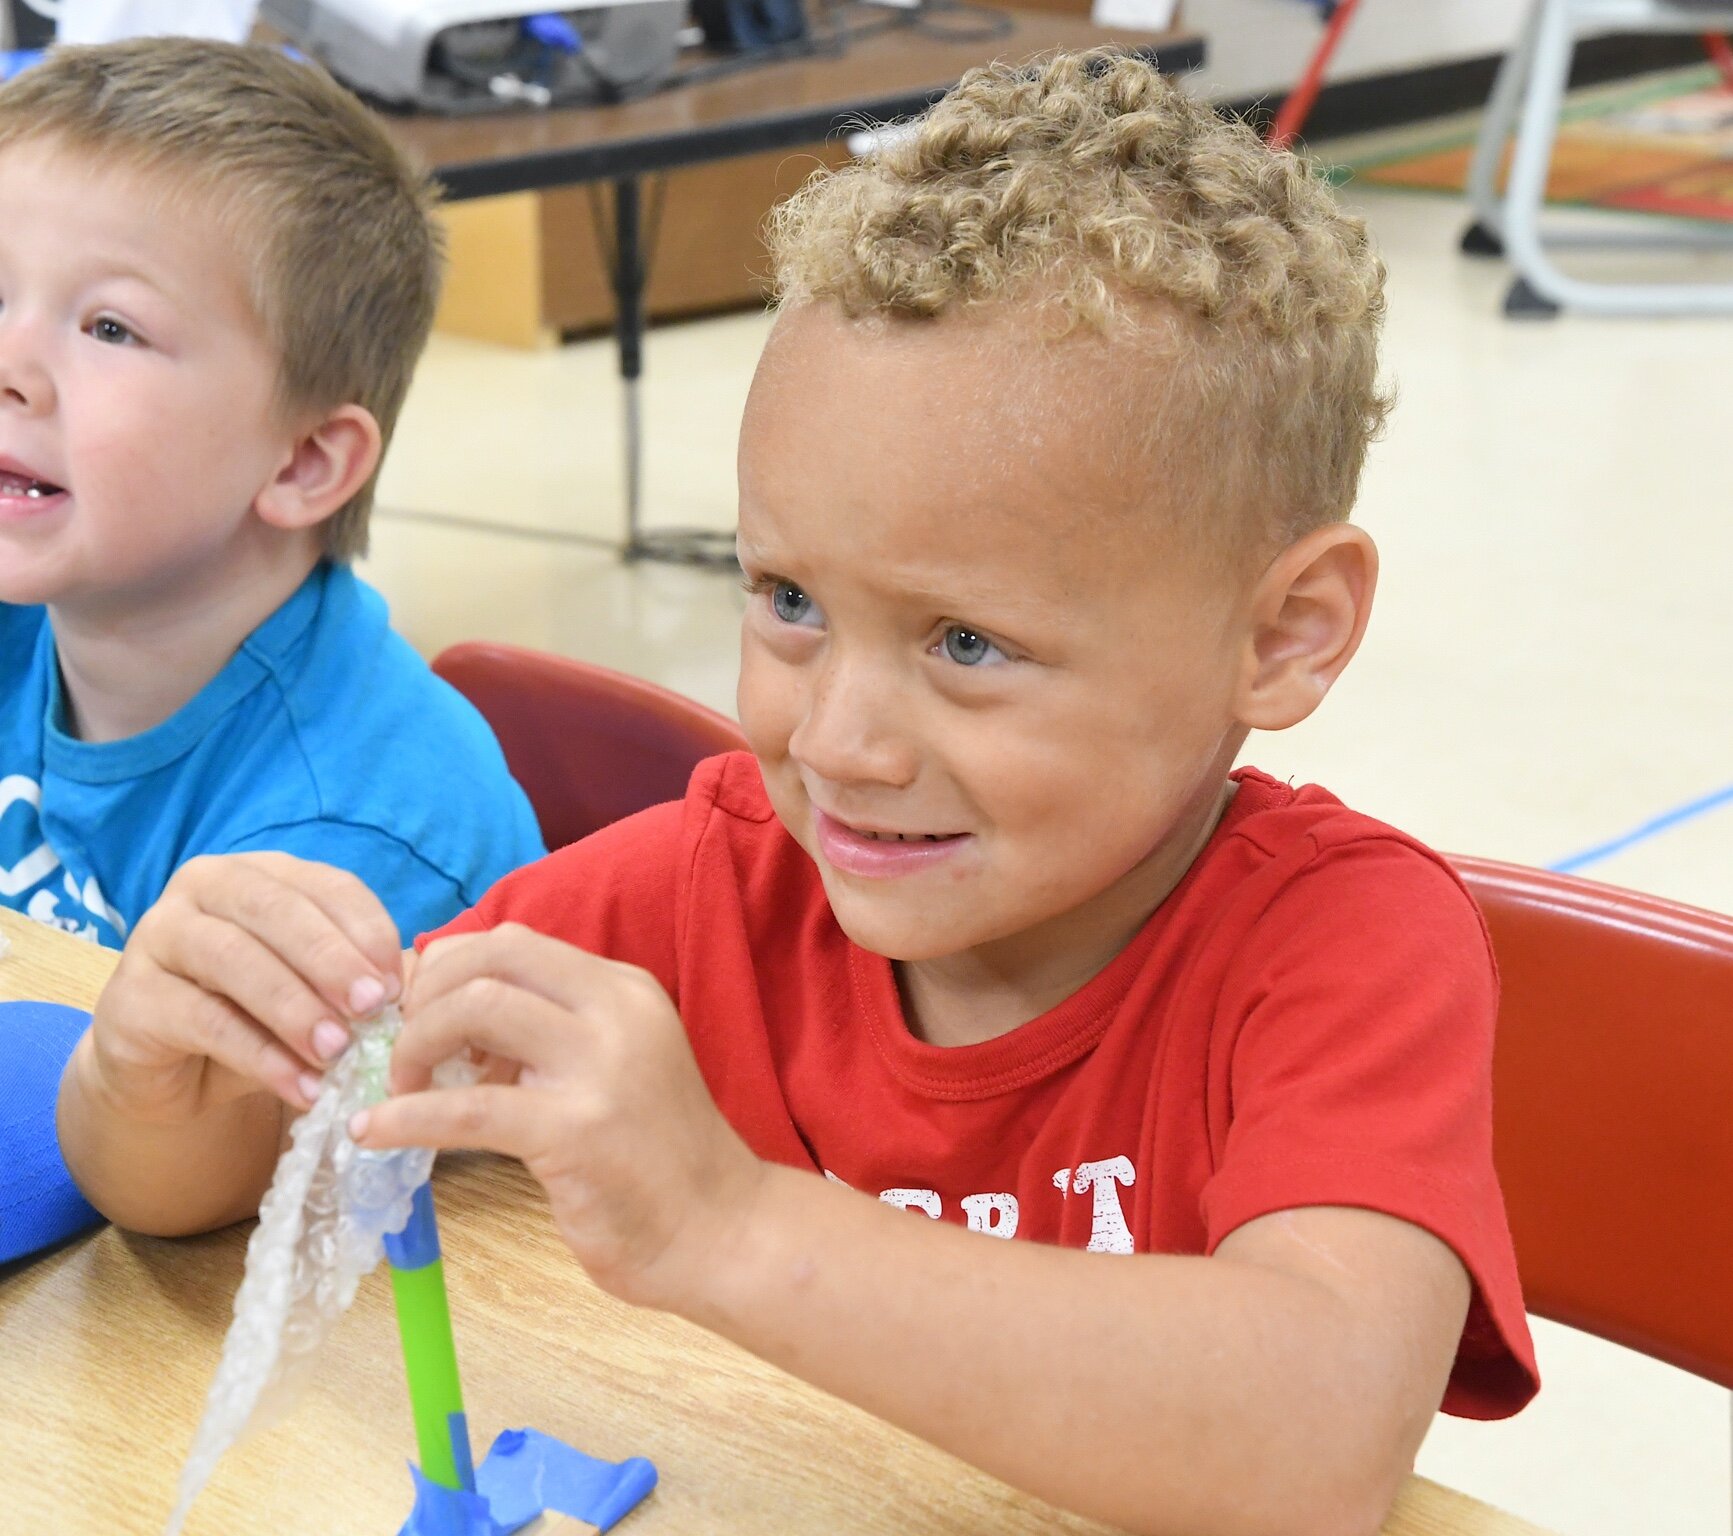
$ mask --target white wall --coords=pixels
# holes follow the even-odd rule
[[[1329,79],[1344,79],[1502,52],[1516,36],[1528,0],[1363,0],[1330,69]],[[1183,0],[1182,17],[1205,36],[1208,60],[1197,81],[1209,95],[1234,99],[1280,93],[1293,83],[1323,32],[1316,8],[1302,0]]]

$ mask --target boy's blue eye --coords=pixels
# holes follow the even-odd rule
[[[816,617],[817,611],[812,599],[800,588],[786,581],[779,581],[773,587],[770,594],[772,609],[778,619],[789,624],[808,624]]]
[[[137,341],[136,337],[123,323],[108,317],[96,319],[89,327],[89,334],[95,339],[106,344],[115,345],[123,345]]]
[[[994,644],[979,633],[962,626],[953,625],[945,631],[942,643],[945,653],[951,661],[963,666],[970,667],[979,665],[996,655],[1002,658],[1003,654]]]

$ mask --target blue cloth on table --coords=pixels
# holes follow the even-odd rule
[[[655,1467],[645,1459],[634,1457],[618,1464],[596,1459],[536,1430],[502,1430],[476,1474],[477,1493],[461,1493],[430,1482],[412,1467],[416,1491],[416,1504],[398,1536],[509,1536],[548,1511],[568,1515],[607,1531],[648,1495],[658,1481]]]
[[[41,1002],[0,1002],[0,1263],[15,1260],[59,1242],[102,1221],[100,1215],[78,1192],[61,1155],[56,1129],[56,1104],[61,1073],[77,1041],[90,1023],[90,1014],[76,1008]]]

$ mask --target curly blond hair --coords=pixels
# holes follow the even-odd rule
[[[431,327],[443,273],[443,236],[433,214],[437,195],[428,180],[402,156],[369,111],[321,69],[270,49],[171,36],[59,49],[0,90],[0,151],[38,143],[121,167],[161,183],[175,216],[203,215],[244,266],[255,309],[280,360],[278,400],[289,411],[357,403],[374,415],[388,444]],[[364,553],[377,473],[320,528],[325,556],[342,562]]]
[[[870,156],[810,180],[772,215],[768,235],[777,301],[785,306],[829,299],[849,315],[922,320],[998,302],[1031,303],[1057,322],[1034,330],[1061,334],[1080,325],[1114,337],[1128,332],[1153,340],[1167,376],[1148,393],[1147,424],[1169,482],[1175,462],[1190,464],[1192,484],[1171,488],[1207,508],[1209,522],[1286,538],[1350,513],[1366,451],[1390,407],[1376,376],[1385,273],[1364,228],[1294,154],[1269,151],[1246,125],[1224,119],[1138,58],[1112,49],[974,69],[929,112]]]

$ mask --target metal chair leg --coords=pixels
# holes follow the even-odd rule
[[[1467,192],[1475,223],[1464,237],[1463,249],[1471,254],[1503,254],[1499,178],[1505,150],[1517,119],[1532,62],[1543,0],[1533,0],[1520,32],[1501,63],[1484,114],[1468,176]],[[1477,229],[1482,237],[1470,243]]]
[[[1695,314],[1733,314],[1733,283],[1595,283],[1567,276],[1554,263],[1543,242],[1540,228],[1547,178],[1567,83],[1578,17],[1599,19],[1593,0],[1539,0],[1539,22],[1527,76],[1514,153],[1504,200],[1501,233],[1509,258],[1527,291],[1512,290],[1506,312],[1520,314],[1542,313],[1547,303],[1585,314],[1661,316]]]

